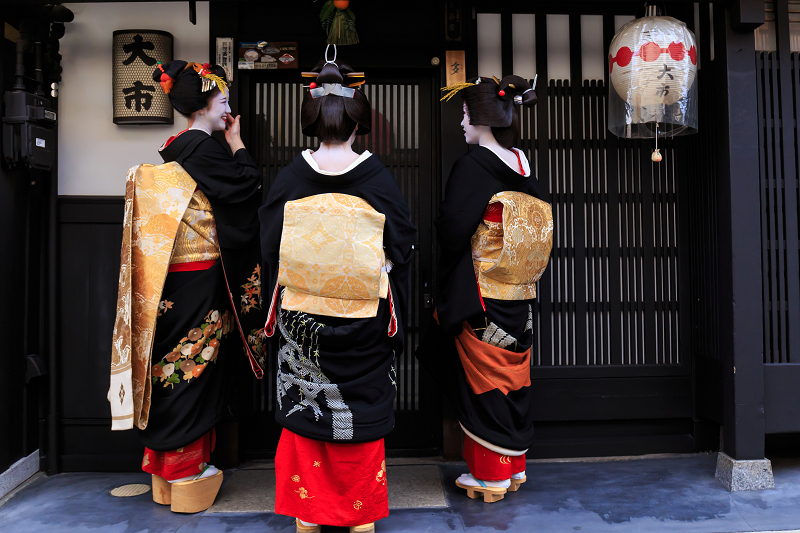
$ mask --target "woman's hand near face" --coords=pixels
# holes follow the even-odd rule
[[[225,136],[233,154],[235,154],[239,149],[245,148],[240,136],[240,117],[238,114],[235,118],[229,113],[226,118],[226,125]]]

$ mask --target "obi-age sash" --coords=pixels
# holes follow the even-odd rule
[[[471,242],[474,267],[482,297],[500,300],[525,300],[537,297],[535,282],[539,280],[548,265],[553,239],[553,220],[551,206],[542,200],[523,193],[506,191],[498,193],[491,198],[484,217],[473,236]]]
[[[368,318],[376,316],[380,299],[388,297],[389,281],[383,245],[385,215],[376,211],[363,199],[346,194],[326,193],[287,202],[284,207],[284,219],[280,244],[278,284],[286,288],[281,305],[285,309],[320,315],[347,318]]]

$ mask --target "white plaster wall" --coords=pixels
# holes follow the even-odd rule
[[[207,2],[197,2],[197,26],[189,22],[188,1],[170,2],[79,4],[66,4],[75,14],[75,20],[66,25],[66,35],[61,41],[63,76],[59,91],[59,166],[59,195],[124,195],[126,174],[129,167],[142,163],[162,163],[157,150],[168,137],[186,128],[186,119],[175,112],[175,125],[119,126],[112,123],[112,32],[119,29],[156,29],[170,32],[174,37],[174,58],[207,63],[209,46],[209,11]]]

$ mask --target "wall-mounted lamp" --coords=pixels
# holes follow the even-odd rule
[[[120,125],[173,124],[173,108],[167,96],[161,89],[158,82],[153,81],[152,74],[159,62],[165,63],[173,59],[173,35],[167,32],[158,30],[119,30],[113,32],[113,72],[112,79],[113,101],[113,122]]]

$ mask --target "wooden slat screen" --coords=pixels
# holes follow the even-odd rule
[[[771,52],[756,53],[759,126],[760,188],[761,219],[762,293],[764,344],[764,363],[800,363],[800,265],[798,261],[798,215],[800,204],[797,169],[800,146],[796,120],[800,98],[800,61],[797,53],[791,53],[790,72],[792,94],[782,94],[778,54]],[[793,119],[790,124],[785,119],[787,110]]]
[[[550,198],[553,207],[555,228],[551,265],[539,283],[539,297],[536,301],[534,366],[681,364],[679,340],[677,203],[676,170],[682,159],[673,140],[658,140],[665,161],[657,165],[650,160],[654,142],[617,139],[606,130],[606,89],[603,81],[588,80],[578,87],[581,123],[575,124],[571,82],[551,79],[544,98],[540,97],[539,106],[548,106],[548,138],[540,143],[537,108],[522,108],[520,148],[529,156],[532,168],[540,168],[540,158],[547,158],[549,175],[538,175],[539,182]]]

